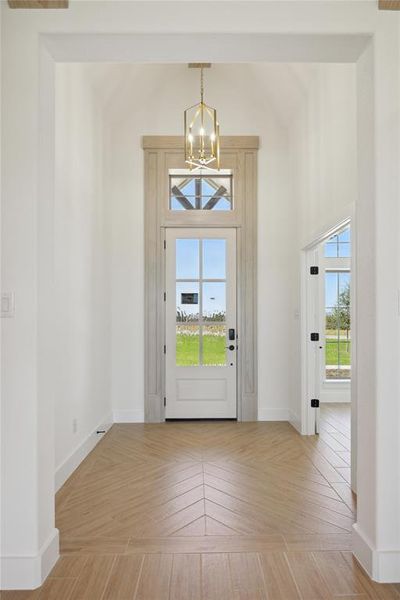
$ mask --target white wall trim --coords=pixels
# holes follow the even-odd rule
[[[113,423],[144,423],[144,409],[137,409],[133,410],[113,410]]]
[[[348,225],[350,225],[354,214],[354,203],[350,203],[339,211],[339,213],[329,219],[326,223],[311,235],[307,241],[303,241],[302,246],[303,251],[311,250],[320,245],[337,232]]]
[[[113,415],[109,413],[100,422],[100,423],[78,446],[64,461],[63,463],[56,468],[55,479],[55,491],[58,491],[75,470],[93,449],[102,438],[103,438],[104,434],[98,434],[96,430],[101,429],[107,432],[110,428],[113,422]]]
[[[382,583],[398,583],[400,570],[400,549],[396,550],[377,550],[368,538],[356,522],[353,526],[353,554],[366,572],[374,581]]]
[[[0,559],[0,589],[5,590],[19,589],[23,590],[34,589],[42,585],[59,558],[59,533],[58,529],[53,529],[52,533],[42,546],[37,555],[27,556],[2,556]]]
[[[289,422],[295,430],[296,429],[299,434],[302,434],[301,417],[293,411],[289,410]]]
[[[356,558],[360,564],[370,577],[372,577],[373,567],[373,551],[372,544],[365,534],[360,530],[358,523],[353,524],[353,533],[352,538],[353,544],[353,553]]]
[[[291,411],[287,408],[258,408],[258,421],[290,421],[290,415]]]

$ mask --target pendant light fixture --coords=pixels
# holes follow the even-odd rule
[[[204,102],[204,69],[212,67],[210,63],[191,63],[188,68],[196,68],[200,69],[200,102],[184,111],[184,128],[185,160],[190,169],[195,168],[215,168],[219,170],[220,166],[219,145],[219,127],[216,110]]]

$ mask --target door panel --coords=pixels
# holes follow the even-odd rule
[[[236,339],[229,340],[229,330],[236,330],[236,229],[174,229],[166,229],[166,418],[237,418],[236,381],[237,346]]]

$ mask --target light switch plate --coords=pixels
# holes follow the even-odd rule
[[[15,296],[13,292],[1,292],[1,318],[9,318],[14,317],[15,313]]]

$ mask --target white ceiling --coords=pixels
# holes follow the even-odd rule
[[[176,93],[183,106],[197,100],[199,71],[192,69],[188,69],[186,64],[155,65],[90,63],[73,65],[74,69],[80,70],[94,90],[94,95],[106,110],[114,114],[114,118],[119,119],[139,100],[145,102],[146,98],[167,86],[176,88]],[[223,80],[227,90],[250,89],[253,96],[273,110],[277,119],[283,124],[287,126],[302,107],[320,69],[329,69],[331,65],[291,63],[253,63],[249,64],[215,64],[210,71],[205,71],[207,90],[212,101],[213,82]]]

